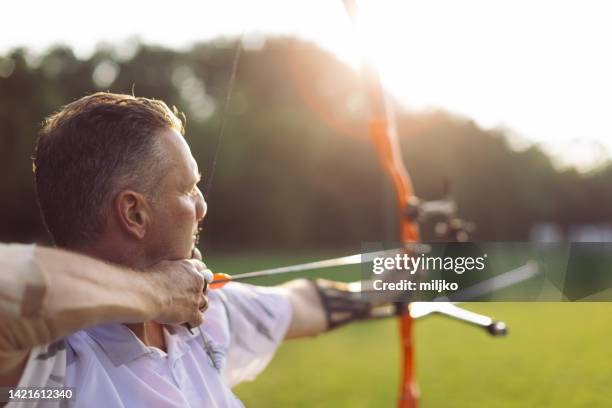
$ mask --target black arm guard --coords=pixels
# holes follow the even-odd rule
[[[356,320],[361,320],[369,318],[373,307],[372,303],[363,297],[360,291],[351,291],[346,283],[331,281],[323,279],[317,279],[311,281],[314,285],[320,297],[327,318],[328,330],[332,330],[339,327]]]

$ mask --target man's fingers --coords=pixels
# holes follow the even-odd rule
[[[209,304],[208,299],[206,295],[202,295],[200,302],[199,309],[202,313],[203,312],[208,309]]]
[[[194,314],[193,318],[188,322],[191,327],[197,327],[203,324],[203,312],[204,312],[208,309],[209,305],[208,299],[206,295],[202,294],[200,300],[198,307],[198,311]]]

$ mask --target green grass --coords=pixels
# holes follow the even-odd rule
[[[472,303],[463,305],[471,310],[491,315],[507,322],[511,333],[505,338],[492,338],[483,331],[443,317],[428,317],[415,323],[418,379],[421,391],[421,407],[612,407],[612,303]],[[391,320],[359,323],[313,339],[296,340],[285,343],[267,369],[253,382],[240,385],[235,391],[247,407],[395,407],[400,366],[399,345],[396,320]],[[211,267],[237,272],[263,267],[295,263],[316,258],[248,256],[208,260]]]

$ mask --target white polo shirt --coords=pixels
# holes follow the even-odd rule
[[[266,366],[284,337],[291,318],[291,306],[285,291],[279,288],[267,288],[230,282],[223,288],[209,292],[210,307],[204,314],[204,323],[192,333],[182,326],[165,326],[166,353],[154,347],[147,347],[123,324],[109,324],[80,331],[57,343],[33,349],[18,387],[75,387],[75,399],[71,402],[47,402],[41,407],[140,407],[144,408],[167,407],[244,407],[230,389],[240,382],[254,379]],[[38,406],[9,403],[7,407]]]

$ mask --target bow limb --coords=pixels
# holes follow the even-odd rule
[[[399,218],[400,240],[402,244],[420,242],[419,226],[411,215],[410,206],[413,196],[413,190],[412,183],[402,157],[392,106],[389,103],[378,73],[371,63],[362,55],[361,70],[363,83],[367,94],[370,107],[369,134],[375,146],[379,160],[386,173],[392,182],[396,198],[396,205]],[[418,403],[418,390],[415,379],[413,333],[413,320],[404,304],[397,304],[399,319],[403,365],[398,404],[398,408],[416,408]],[[357,7],[353,0],[343,0],[347,12],[355,24]]]

